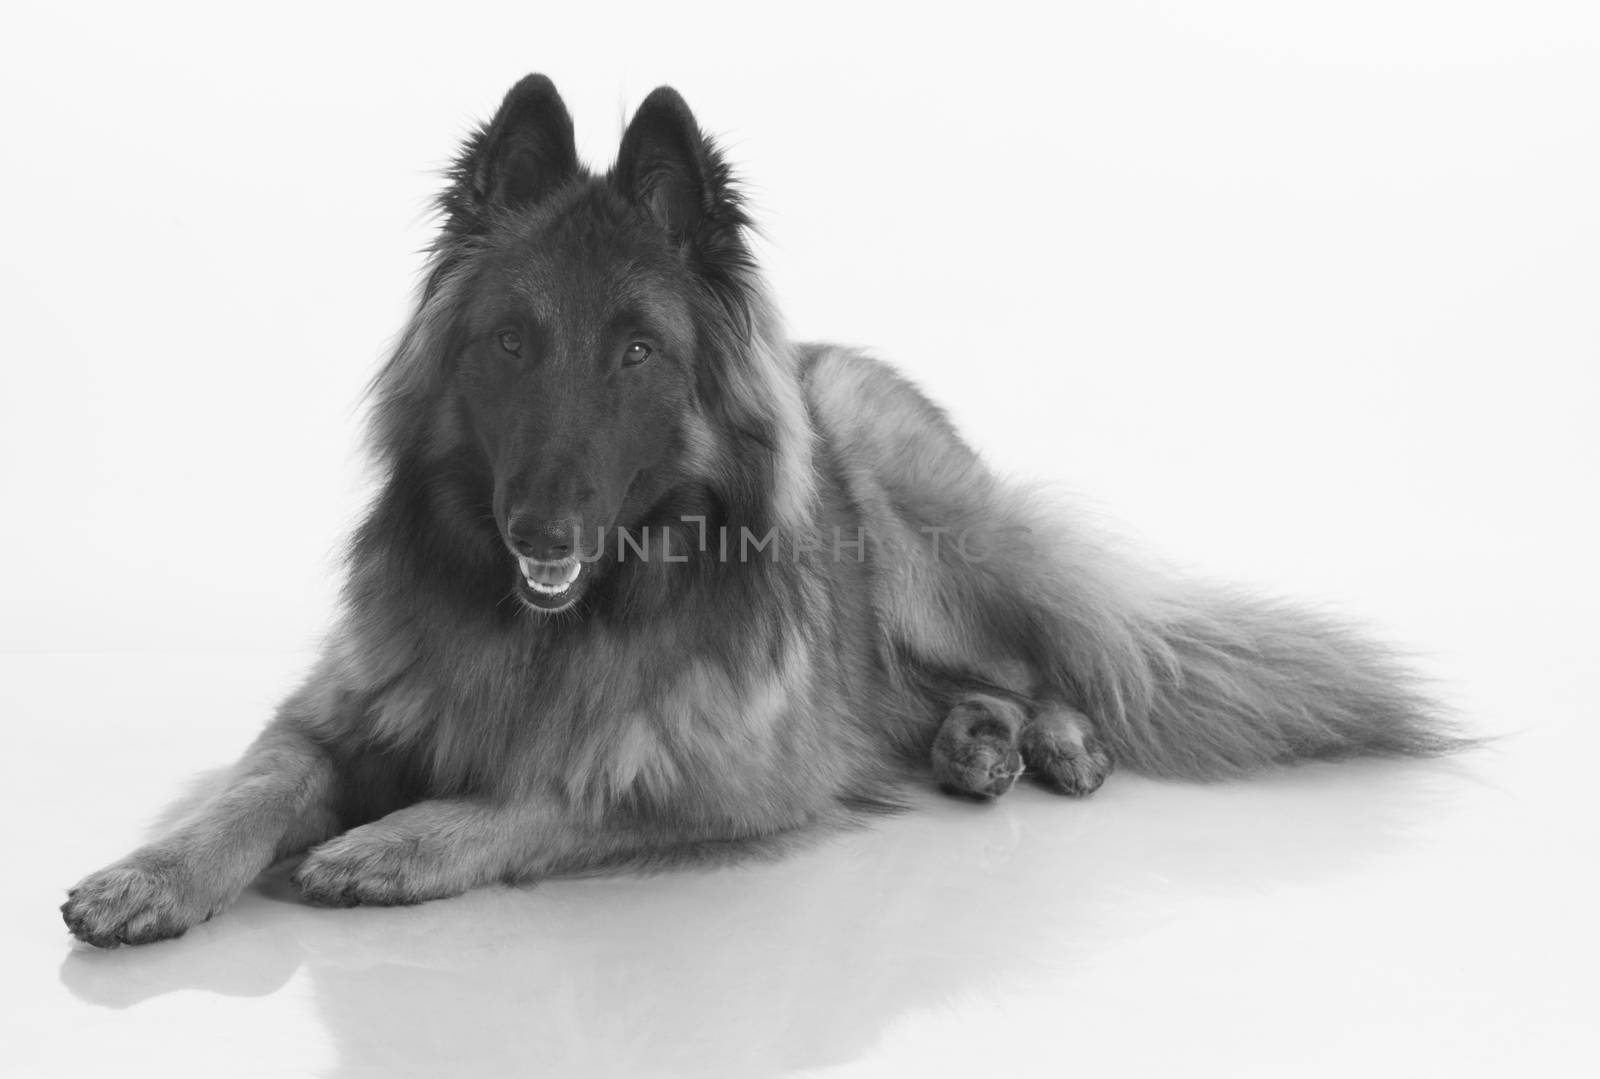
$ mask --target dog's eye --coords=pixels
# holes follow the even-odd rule
[[[633,342],[627,346],[623,354],[623,365],[633,366],[644,363],[652,354],[652,349],[647,345],[641,342]]]
[[[498,341],[502,349],[506,352],[513,355],[521,355],[522,341],[519,334],[514,331],[507,330],[498,333]]]

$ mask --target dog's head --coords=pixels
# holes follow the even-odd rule
[[[771,457],[779,417],[760,371],[770,323],[745,236],[746,218],[722,160],[676,92],[663,86],[645,100],[625,130],[614,168],[598,177],[578,163],[569,114],[550,80],[535,74],[515,85],[496,114],[463,148],[441,202],[446,222],[418,315],[395,363],[403,368],[387,388],[390,399],[405,398],[425,369],[432,414],[426,440],[459,471],[476,476],[479,520],[491,514],[507,574],[523,604],[552,613],[575,605],[616,556],[616,530],[640,528],[670,491],[717,477],[719,462],[739,457],[738,441],[750,440],[754,459]]]

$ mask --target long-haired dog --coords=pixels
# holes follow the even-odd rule
[[[789,343],[751,257],[746,212],[724,161],[673,89],[652,92],[626,127],[614,167],[598,176],[577,161],[570,117],[548,78],[528,76],[460,152],[440,201],[443,222],[412,319],[374,386],[373,434],[383,485],[351,545],[343,612],[311,673],[236,765],[149,844],[76,885],[62,910],[74,935],[101,946],[172,938],[223,909],[270,863],[305,852],[293,880],[306,900],[330,905],[415,903],[498,882],[741,851],[782,835],[894,805],[897,793],[927,774],[952,793],[994,798],[1024,773],[1068,796],[1093,792],[1117,763],[1156,776],[1221,777],[1311,758],[1435,752],[1452,746],[1407,675],[1383,650],[1326,618],[1234,593],[1160,581],[1135,571],[990,473],[938,409],[888,366],[840,348]]]

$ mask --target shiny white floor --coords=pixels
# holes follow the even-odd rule
[[[1172,785],[1122,774],[1081,804],[1025,788],[987,809],[930,796],[921,810],[773,864],[645,878],[552,883],[526,891],[499,889],[409,910],[308,910],[270,886],[250,893],[233,912],[175,942],[102,954],[70,943],[54,911],[65,885],[123,851],[187,773],[232,756],[302,661],[281,655],[9,656],[0,668],[9,744],[5,780],[4,1000],[6,1059],[22,1075],[731,1075],[993,1074],[1025,1066],[1081,1075],[1585,1074],[1596,1058],[1596,846],[1587,650],[1551,657],[1538,684],[1501,686],[1545,717],[1497,746],[1457,761],[1318,766],[1233,785]],[[1494,707],[1493,672],[1475,707]]]

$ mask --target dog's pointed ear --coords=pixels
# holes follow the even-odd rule
[[[473,231],[488,210],[520,208],[538,203],[579,171],[572,120],[550,78],[534,73],[520,80],[508,93],[493,119],[466,145],[452,172],[452,184],[442,200],[452,229],[459,232]]]
[[[627,199],[656,222],[679,247],[740,333],[749,334],[756,321],[753,308],[755,263],[746,235],[750,223],[742,196],[719,150],[701,131],[680,94],[665,85],[652,92],[640,106],[625,131],[609,182]]]
[[[727,168],[715,148],[702,133],[683,98],[670,87],[662,86],[653,91],[640,106],[624,133],[611,179],[623,195],[642,207],[675,238],[693,244],[711,240],[719,229],[736,229],[745,222]]]

